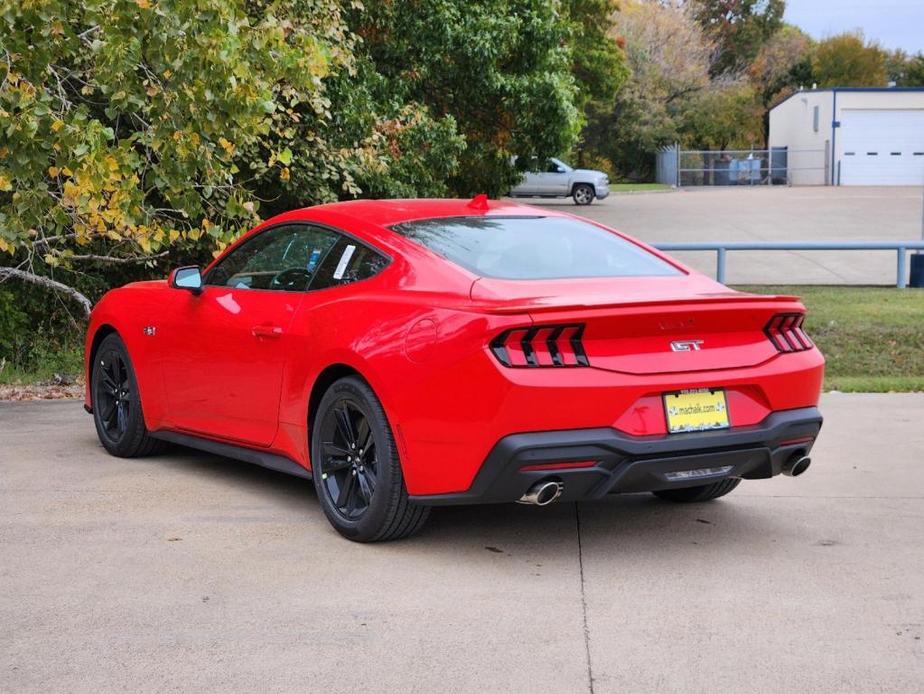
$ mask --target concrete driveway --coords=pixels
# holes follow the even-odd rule
[[[179,449],[149,459],[123,460],[110,457],[98,446],[90,419],[77,402],[0,404],[0,691],[358,691],[561,692],[922,691],[924,679],[924,395],[833,395],[823,396],[824,426],[812,469],[802,478],[745,483],[725,500],[697,506],[671,506],[646,495],[540,509],[514,505],[440,510],[422,536],[399,543],[363,547],[340,539],[326,524],[309,483],[232,461]]]
[[[519,200],[539,207],[550,206],[597,220],[651,243],[701,241],[921,240],[924,189],[909,187],[730,187],[726,188],[691,188],[665,192],[615,194],[588,207],[577,207],[569,201],[523,199]],[[797,252],[733,252],[728,255],[728,282],[733,283],[808,284],[864,284],[895,285],[896,259],[895,251]],[[674,253],[677,258],[714,277],[715,252],[703,253]]]

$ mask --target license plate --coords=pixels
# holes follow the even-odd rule
[[[728,428],[730,425],[726,397],[724,389],[697,389],[663,394],[668,433],[676,433]]]

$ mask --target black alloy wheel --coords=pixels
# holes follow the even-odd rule
[[[91,390],[94,420],[99,440],[108,452],[118,457],[137,457],[153,453],[162,445],[160,441],[151,437],[145,427],[140,396],[133,366],[125,345],[117,334],[113,333],[104,338],[96,351],[91,372]]]
[[[99,418],[105,435],[114,442],[122,441],[127,430],[129,413],[132,407],[131,396],[133,390],[126,362],[119,350],[109,350],[106,354],[97,355],[99,366],[98,376],[93,400],[95,406],[99,411]]]
[[[377,483],[376,443],[368,420],[356,402],[344,397],[337,401],[326,414],[322,430],[322,457],[320,461],[321,482],[326,488],[338,512],[349,520],[357,520],[366,512],[372,499]]]
[[[387,541],[406,537],[418,531],[428,518],[430,508],[411,503],[405,484],[398,451],[391,428],[382,405],[369,385],[356,375],[334,381],[321,399],[311,425],[311,457],[314,481],[320,504],[329,522],[344,537],[357,542]]]

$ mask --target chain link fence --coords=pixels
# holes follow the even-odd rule
[[[762,149],[707,151],[681,150],[677,144],[660,149],[656,156],[656,178],[658,182],[678,187],[693,186],[722,186],[789,185],[810,184],[825,185],[830,183],[830,175],[827,150],[791,150],[785,147]]]

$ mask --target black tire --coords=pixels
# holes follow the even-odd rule
[[[328,520],[341,535],[355,542],[373,542],[394,540],[410,536],[423,527],[431,509],[410,502],[404,481],[397,447],[384,410],[371,388],[359,378],[350,376],[334,382],[321,399],[313,424],[311,436],[311,455],[315,486],[321,506]]]
[[[572,197],[576,205],[590,205],[593,201],[595,197],[595,191],[592,185],[586,184],[576,184],[573,188],[572,193]]]
[[[723,496],[734,490],[741,482],[740,478],[727,478],[711,484],[701,486],[684,488],[660,490],[652,492],[656,497],[669,501],[679,503],[692,503],[709,501]]]
[[[114,456],[129,458],[150,455],[163,446],[162,442],[151,437],[145,426],[139,390],[133,367],[127,349],[119,336],[114,333],[105,337],[97,349],[91,374],[91,387],[94,421],[99,439],[105,449]]]

